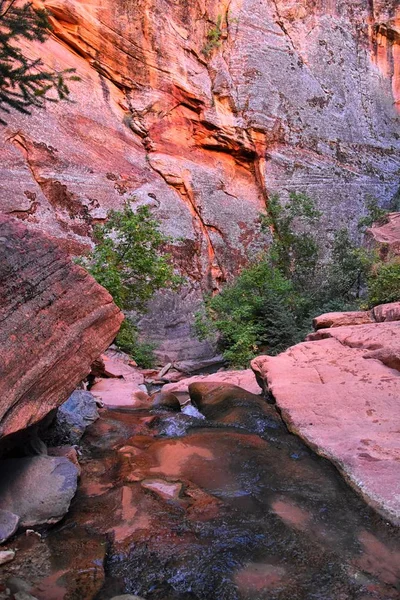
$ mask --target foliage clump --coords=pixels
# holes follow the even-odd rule
[[[28,115],[30,107],[44,108],[46,102],[55,102],[68,99],[70,93],[66,80],[80,80],[73,75],[75,69],[69,69],[59,72],[46,70],[41,59],[29,59],[20,48],[20,39],[32,41],[45,42],[52,28],[46,10],[33,8],[31,1],[20,5],[14,0],[0,0],[0,110],[9,114],[11,108]],[[0,118],[0,124],[7,124],[4,120]]]
[[[328,253],[323,252],[317,236],[318,225],[321,215],[310,198],[303,194],[292,193],[284,205],[276,195],[269,200],[267,213],[261,216],[261,228],[271,232],[272,241],[267,251],[252,264],[241,272],[237,278],[225,286],[217,296],[205,298],[205,309],[196,315],[195,327],[200,339],[217,333],[221,350],[229,363],[237,367],[245,366],[257,354],[261,352],[273,355],[302,340],[311,327],[312,318],[326,312],[358,309],[362,301],[369,306],[400,299],[400,262],[383,263],[377,253],[357,246],[352,240],[347,229],[340,229],[335,232]],[[378,219],[382,222],[387,214],[370,201],[367,205],[368,216],[359,223],[361,231]]]
[[[108,290],[117,305],[124,311],[132,311],[137,318],[145,312],[147,304],[156,291],[165,288],[177,288],[182,280],[175,275],[170,256],[165,249],[171,240],[161,232],[159,223],[154,217],[149,207],[141,206],[134,210],[130,199],[121,211],[111,211],[105,224],[95,227],[94,236],[96,245],[90,255],[79,261],[102,286]],[[141,366],[150,367],[154,361],[154,345],[140,342],[137,327],[131,316],[124,321],[116,341],[117,345],[132,356]]]
[[[207,41],[205,45],[202,50],[202,54],[208,57],[213,50],[221,46],[221,40],[223,32],[222,29],[222,15],[218,15],[217,20],[213,27],[211,27],[207,34]]]

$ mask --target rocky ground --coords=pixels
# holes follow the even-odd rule
[[[400,420],[400,304],[396,303],[374,308],[373,312],[355,313],[334,313],[316,318],[317,331],[308,336],[308,341],[297,345],[276,357],[260,356],[253,361],[252,366],[259,380],[274,398],[288,427],[320,454],[330,459],[339,469],[352,486],[373,506],[392,523],[400,525],[400,436],[398,424]]]
[[[107,600],[119,594],[128,593],[155,600],[208,600],[212,597],[225,600],[301,600],[314,597],[341,600],[398,600],[400,591],[400,541],[398,531],[385,522],[348,488],[334,468],[326,461],[320,459],[297,438],[289,433],[273,406],[267,404],[262,397],[226,383],[210,383],[202,380],[189,386],[190,396],[206,419],[157,406],[154,410],[133,410],[126,407],[100,409],[100,417],[89,428],[80,446],[80,485],[66,517],[52,528],[35,526],[5,543],[3,552],[15,553],[2,568],[1,599],[30,600],[92,599]]]

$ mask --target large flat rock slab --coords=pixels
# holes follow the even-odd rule
[[[48,237],[38,232],[30,231],[20,222],[4,217],[0,218],[0,438],[25,428],[39,421],[68,398],[80,382],[90,371],[92,363],[108,346],[116,335],[123,317],[107,291],[102,287],[82,268],[74,264],[62,250]]]
[[[311,340],[297,345],[276,357],[262,356],[255,359],[252,364],[254,370],[267,384],[269,390],[274,397],[290,430],[302,437],[317,453],[331,460],[340,470],[351,485],[379,512],[394,524],[400,525],[400,436],[398,424],[400,420],[400,372],[378,359],[390,352],[395,356],[399,344],[400,322],[383,323],[321,330],[310,336]]]

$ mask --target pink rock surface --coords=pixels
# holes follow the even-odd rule
[[[313,449],[333,462],[343,474],[348,482],[379,512],[394,524],[400,524],[400,437],[398,425],[400,421],[400,375],[398,371],[385,365],[379,358],[379,352],[388,352],[400,339],[400,322],[388,322],[379,324],[362,325],[321,330],[309,336],[309,341],[297,345],[276,357],[261,356],[253,360],[252,367],[265,380],[281,411],[284,419],[291,430],[302,437]]]
[[[128,406],[134,408],[149,408],[150,404],[150,398],[139,386],[144,384],[144,378],[139,372],[135,377],[131,377],[127,379],[123,378],[117,379],[118,378],[102,379],[97,381],[91,389],[91,393],[98,399],[102,401],[107,406]]]
[[[355,311],[353,312],[338,312],[326,313],[317,317],[313,321],[313,327],[317,330],[324,328],[337,327],[364,324],[374,322],[374,320],[370,311]]]
[[[392,302],[394,303],[389,303],[381,305],[374,307],[373,312],[374,317],[375,321],[379,322],[388,321],[400,321],[400,302]]]
[[[387,223],[372,226],[367,232],[369,239],[376,245],[381,248],[381,252],[387,254],[387,252],[395,256],[400,255],[400,212],[395,213],[391,213],[388,217]]]
[[[184,379],[176,383],[167,384],[162,388],[163,392],[188,392],[189,385],[193,383],[224,383],[237,386],[254,394],[259,395],[262,391],[255,378],[254,374],[250,368],[246,370],[238,371],[222,371],[214,374],[206,375],[199,375]]]

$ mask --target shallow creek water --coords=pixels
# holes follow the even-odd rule
[[[122,410],[103,410],[100,419],[90,427],[83,441],[82,472],[79,489],[66,519],[39,537],[23,536],[17,540],[18,554],[17,574],[35,582],[34,595],[41,600],[109,599],[121,593],[134,593],[151,600],[392,600],[400,598],[400,533],[379,517],[351,490],[328,462],[316,456],[295,436],[289,433],[274,408],[260,398],[229,386],[203,387],[196,398],[206,419],[181,413]]]

